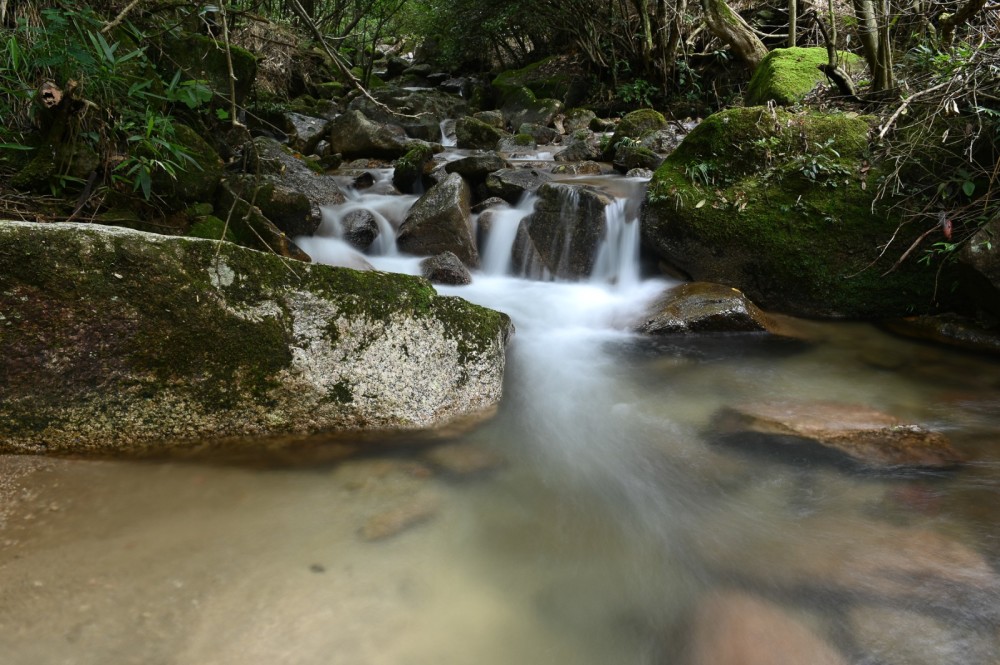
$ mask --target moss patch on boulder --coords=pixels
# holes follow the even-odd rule
[[[723,283],[743,290],[752,300],[764,308],[806,316],[868,318],[883,318],[933,310],[947,303],[956,280],[950,266],[922,265],[912,255],[895,268],[894,264],[922,231],[892,215],[888,201],[872,204],[883,170],[867,161],[869,119],[852,114],[792,113],[760,107],[731,109],[711,116],[691,132],[656,172],[650,184],[643,216],[643,239],[648,248],[695,279]],[[880,250],[895,236],[889,251]]]
[[[826,81],[826,75],[817,68],[828,63],[828,55],[825,48],[813,47],[776,48],[764,58],[755,70],[748,87],[746,100],[748,105],[762,105],[772,100],[780,105],[791,105],[799,102],[820,83]],[[859,56],[849,53],[843,53],[840,57],[840,66],[849,72],[863,68],[865,63]]]

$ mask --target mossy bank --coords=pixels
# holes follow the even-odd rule
[[[643,214],[643,241],[650,251],[696,280],[718,282],[741,289],[759,306],[798,315],[821,317],[878,318],[933,311],[955,296],[955,276],[951,266],[918,262],[922,253],[914,252],[899,262],[923,228],[905,223],[891,210],[891,201],[874,201],[884,171],[868,154],[869,119],[855,114],[792,112],[764,107],[735,108],[712,115],[691,132],[656,172],[650,184]]]
[[[512,328],[508,316],[458,299],[438,296],[430,284],[420,278],[285,261],[275,256],[208,240],[159,236],[125,229],[85,225],[0,222],[0,376],[0,452],[112,452],[215,437],[325,431],[427,428],[490,409],[500,400],[505,344]]]

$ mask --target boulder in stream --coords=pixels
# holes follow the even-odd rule
[[[952,447],[944,435],[901,420],[893,416],[862,405],[827,402],[764,401],[725,407],[717,412],[713,420],[713,430],[738,443],[749,435],[754,442],[772,443],[778,446],[813,444],[841,454],[865,467],[888,469],[903,467],[928,468],[951,467],[963,461],[965,457]]]
[[[432,257],[429,257],[420,262],[421,275],[433,283],[451,285],[463,285],[471,283],[472,279],[469,270],[453,252],[447,251]]]
[[[679,285],[668,290],[654,305],[648,318],[637,327],[637,332],[656,335],[698,333],[766,332],[769,324],[766,314],[749,301],[739,290],[722,285],[704,282],[694,282]]]
[[[401,129],[371,121],[364,114],[357,110],[349,110],[339,116],[328,125],[327,139],[333,152],[339,153],[348,159],[359,157],[376,157],[393,159],[405,155],[411,147],[413,139],[409,139]]]
[[[546,183],[537,190],[539,199],[532,214],[525,218],[523,222],[535,250],[551,274],[559,278],[577,279],[590,276],[600,244],[606,233],[606,210],[612,203],[611,197],[590,186],[560,183]]]
[[[338,430],[420,429],[491,410],[501,394],[505,342],[512,328],[508,316],[455,298],[438,296],[427,281],[415,277],[282,261],[279,257],[216,241],[171,237],[96,225],[0,222],[3,331],[0,354],[0,452],[130,453],[207,439]]]
[[[509,135],[501,129],[472,117],[463,117],[456,121],[455,129],[457,146],[463,149],[470,149],[491,150],[495,149],[500,140]]]
[[[471,193],[468,184],[457,174],[450,174],[421,197],[411,208],[399,229],[397,240],[400,251],[418,255],[432,255],[448,251],[453,252],[464,264],[475,267],[478,263],[479,257],[472,231],[470,203]]]
[[[522,169],[513,168],[496,171],[486,177],[486,188],[490,195],[501,198],[513,205],[517,204],[526,193],[532,193],[536,191],[545,183],[551,181],[551,176],[544,172],[533,169]]]

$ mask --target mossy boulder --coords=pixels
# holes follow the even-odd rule
[[[208,240],[169,237],[97,225],[1,222],[0,241],[2,334],[0,345],[0,447],[2,452],[129,453],[215,438],[341,430],[412,429],[430,427],[492,408],[500,398],[505,342],[511,328],[508,316],[457,299],[438,296],[427,281],[414,277],[305,264],[290,266],[278,257]]]
[[[551,56],[516,70],[508,70],[501,73],[493,79],[492,85],[500,102],[505,103],[511,95],[519,95],[522,88],[530,91],[534,97],[555,99],[563,103],[572,104],[579,103],[585,84],[583,72],[578,67],[572,66],[564,56]]]
[[[160,45],[161,53],[158,65],[164,77],[169,80],[179,68],[182,72],[184,78],[205,81],[217,96],[228,100],[230,96],[230,78],[225,48],[221,42],[210,37],[188,32],[170,32],[165,35]],[[257,70],[257,60],[253,53],[232,44],[229,49],[235,79],[234,84],[236,103],[241,105],[248,95],[253,84]]]
[[[494,150],[498,142],[507,135],[504,131],[482,121],[471,117],[462,117],[456,123],[455,129],[458,148],[466,149]]]
[[[373,122],[400,126],[409,137],[440,143],[442,137],[441,123],[450,118],[457,118],[467,114],[468,104],[463,98],[437,90],[410,90],[394,86],[388,86],[380,89],[371,91],[376,103],[363,96],[358,96],[350,102],[347,109],[360,111]]]
[[[432,162],[434,153],[432,148],[428,145],[415,145],[405,155],[393,163],[393,185],[402,192],[412,194],[422,194],[431,183],[426,176],[427,168]]]
[[[755,70],[748,87],[746,99],[748,105],[762,105],[772,100],[780,105],[791,105],[799,102],[820,83],[827,80],[826,75],[817,67],[828,64],[828,55],[825,48],[815,47],[778,48],[768,53]],[[843,53],[840,57],[840,66],[848,72],[862,69],[865,65],[863,59],[851,53]]]
[[[659,112],[653,109],[645,108],[628,113],[617,125],[609,145],[612,149],[623,141],[623,139],[639,140],[649,133],[668,128],[669,124],[666,118]]]
[[[914,224],[904,225],[891,209],[891,201],[872,202],[884,169],[869,162],[868,145],[869,119],[854,114],[792,113],[760,107],[730,109],[710,116],[689,134],[656,172],[650,183],[643,213],[643,242],[648,249],[697,280],[718,282],[741,289],[759,306],[772,310],[814,317],[884,318],[932,310],[948,301],[956,280],[952,267],[921,264],[914,255],[894,265],[921,232]]]

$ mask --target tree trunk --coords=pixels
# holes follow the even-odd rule
[[[941,41],[943,46],[950,47],[953,41],[956,28],[967,22],[970,18],[981,10],[986,4],[986,0],[969,0],[966,4],[961,7],[955,14],[941,14],[939,24],[941,32]]]
[[[889,47],[887,40],[885,44],[880,43],[882,33],[879,28],[878,14],[874,0],[853,0],[856,15],[858,23],[858,37],[861,42],[865,58],[872,76],[872,92],[879,92],[891,88],[891,60],[888,60],[889,69],[886,69],[888,55],[882,52],[882,46]],[[886,34],[889,26],[885,24]]]
[[[788,47],[791,48],[796,46],[797,36],[797,21],[798,17],[797,8],[797,0],[788,0],[788,15],[789,19],[788,38]]]
[[[767,54],[767,48],[757,36],[743,18],[731,9],[725,0],[700,0],[705,16],[705,21],[712,33],[731,47],[736,54],[751,70],[755,69],[760,62]]]

